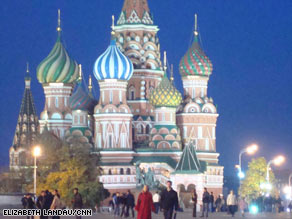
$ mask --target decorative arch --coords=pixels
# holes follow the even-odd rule
[[[51,119],[62,119],[62,117],[60,113],[55,112],[55,113],[52,114]]]
[[[157,148],[160,149],[170,149],[171,147],[169,143],[170,142],[164,141],[162,141],[158,143]]]
[[[162,128],[159,130],[159,134],[169,134],[169,130],[166,128]]]
[[[137,126],[137,134],[144,134],[144,127],[142,123],[138,123]]]
[[[152,141],[160,141],[164,140],[162,136],[160,135],[155,135],[154,137],[153,135]]]
[[[72,115],[69,113],[68,112],[65,116],[65,119],[68,120],[72,120]]]
[[[216,108],[213,104],[209,103],[205,104],[204,104],[202,108],[202,112],[207,113],[216,113]]]
[[[192,102],[192,103],[187,104],[184,109],[184,112],[189,113],[199,113],[201,110],[199,104],[195,103]]]

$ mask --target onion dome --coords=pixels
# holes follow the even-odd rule
[[[182,98],[181,94],[174,86],[169,80],[166,75],[166,73],[165,72],[164,76],[161,81],[157,88],[153,90],[152,94],[150,96],[149,100],[151,104],[155,107],[175,107],[179,106],[182,100]]]
[[[182,77],[199,75],[197,76],[207,76],[211,75],[213,68],[212,64],[210,60],[206,55],[202,49],[199,43],[198,32],[195,24],[194,40],[191,47],[189,48],[187,52],[182,58],[180,62],[179,67],[180,73]]]
[[[116,33],[112,32],[112,37],[110,45],[104,53],[100,56],[99,56],[94,65],[94,76],[95,76],[97,80],[112,79],[125,80],[129,80],[131,77],[133,73],[133,65],[129,58],[124,55],[119,49],[116,44],[116,40],[114,34]]]
[[[80,75],[77,83],[76,88],[72,95],[69,99],[69,105],[72,111],[73,110],[78,110],[91,111],[94,106],[96,101],[93,98],[85,89],[82,85],[81,69],[81,65],[79,65],[79,67]]]
[[[77,62],[70,58],[67,52],[62,43],[61,37],[60,18],[59,19],[58,27],[57,29],[58,33],[58,37],[56,42],[53,48],[47,57],[38,65],[37,70],[37,77],[39,82],[43,84],[48,83],[74,83],[78,77],[78,69]]]

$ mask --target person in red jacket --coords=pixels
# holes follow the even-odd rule
[[[152,194],[149,191],[149,187],[146,185],[144,185],[142,192],[139,194],[136,207],[135,208],[135,209],[138,213],[137,219],[151,219],[151,211],[155,212],[155,209],[152,198]]]

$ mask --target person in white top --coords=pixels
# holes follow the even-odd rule
[[[160,205],[160,196],[158,191],[156,191],[156,192],[153,196],[153,201],[155,208],[155,213],[158,214]]]
[[[227,197],[227,205],[229,209],[230,214],[231,212],[232,217],[234,217],[235,211],[235,207],[237,203],[236,196],[233,191],[232,189]]]

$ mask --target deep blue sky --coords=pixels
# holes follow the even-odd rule
[[[160,39],[162,51],[167,49],[169,62],[174,64],[175,68],[176,86],[181,90],[182,86],[178,71],[178,63],[190,44],[194,22],[193,15],[197,12],[199,28],[204,50],[213,62],[214,70],[209,82],[209,96],[213,97],[220,115],[217,125],[217,149],[221,154],[220,161],[225,167],[226,173],[231,174],[234,166],[238,161],[238,154],[240,149],[249,143],[256,142],[261,146],[258,155],[263,155],[270,159],[274,155],[280,153],[285,154],[288,158],[292,156],[292,136],[291,132],[292,122],[292,26],[292,0],[273,1],[269,0],[241,0],[236,1],[226,0],[148,0],[155,24],[160,28],[158,35]],[[35,1],[2,0],[0,8],[0,63],[1,69],[0,92],[0,137],[1,141],[0,150],[0,165],[8,164],[8,151],[12,141],[19,111],[24,88],[24,78],[26,62],[30,63],[32,75],[32,89],[38,114],[42,111],[44,102],[43,89],[36,79],[35,69],[42,59],[46,57],[54,45],[56,38],[57,9],[61,8],[62,18],[63,39],[69,53],[77,62],[82,64],[86,77],[92,73],[92,67],[95,60],[108,46],[110,38],[111,15],[119,16],[124,0],[65,0]],[[243,163],[247,163],[248,158],[244,156]],[[288,161],[286,167],[291,166],[292,161]],[[98,82],[94,81],[95,87]]]

